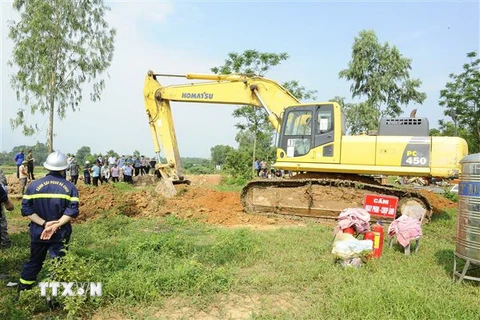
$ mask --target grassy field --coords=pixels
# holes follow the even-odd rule
[[[5,174],[8,175],[15,173],[16,173],[17,167],[14,165],[5,165],[3,163],[0,167]],[[34,169],[34,175],[40,177],[44,177],[47,172],[47,170],[41,165],[37,165]]]
[[[12,233],[13,247],[0,253],[0,262],[3,284],[0,289],[0,319],[53,319],[57,318],[114,319],[480,319],[479,299],[480,287],[474,282],[452,283],[453,255],[455,244],[456,212],[452,211],[434,217],[433,221],[424,227],[424,236],[418,253],[407,256],[398,248],[384,248],[384,253],[380,260],[371,261],[360,269],[345,268],[335,265],[331,251],[332,227],[313,223],[306,226],[260,230],[216,227],[171,216],[155,218],[129,218],[118,212],[109,212],[103,218],[75,225],[70,251],[60,267],[50,262],[45,265],[39,278],[69,281],[103,282],[103,296],[96,298],[74,297],[56,299],[62,307],[49,312],[38,288],[22,294],[18,302],[14,301],[16,290],[5,286],[8,281],[17,281],[22,264],[28,258],[28,242],[27,221],[21,218],[17,204],[16,210],[7,214]]]

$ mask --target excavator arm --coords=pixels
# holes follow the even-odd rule
[[[269,121],[278,132],[281,125],[281,118],[285,108],[300,104],[298,100],[287,90],[274,81],[261,77],[241,75],[207,75],[199,74],[173,75],[159,74],[149,71],[145,80],[144,91],[145,105],[158,162],[160,163],[160,141],[168,164],[162,164],[159,168],[164,178],[168,178],[175,182],[184,180],[179,151],[170,104],[171,101],[178,102],[203,103],[237,105],[249,105],[263,108],[267,112]],[[162,86],[157,79],[161,76],[168,76],[183,77],[190,80],[204,80],[197,82],[180,85]]]

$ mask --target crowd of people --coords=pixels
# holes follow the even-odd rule
[[[156,159],[150,158],[143,156],[138,157],[122,155],[118,158],[112,155],[108,157],[99,155],[94,162],[86,161],[81,166],[73,154],[67,154],[68,167],[66,171],[67,179],[75,185],[78,181],[81,174],[85,184],[96,186],[103,183],[122,181],[128,183],[133,184],[133,176],[151,174],[155,174]],[[14,157],[14,160],[17,166],[17,177],[19,180],[21,188],[21,192],[23,195],[28,182],[35,180],[34,172],[35,160],[30,149],[26,157],[22,148]]]
[[[267,161],[263,160],[257,160],[254,162],[254,166],[256,173],[257,171],[257,177],[264,178],[283,177],[285,173],[283,170],[278,169],[274,168],[273,163],[269,165]]]
[[[143,155],[139,157],[123,155],[117,159],[115,156],[104,157],[100,156],[92,163],[86,160],[82,168],[73,155],[68,154],[68,160],[67,179],[75,185],[78,181],[81,172],[83,175],[83,180],[86,185],[98,186],[99,184],[111,182],[115,183],[121,181],[128,183],[133,184],[133,176],[151,174],[155,173],[156,160],[153,158],[148,158]]]

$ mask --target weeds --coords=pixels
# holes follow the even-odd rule
[[[454,202],[458,202],[458,194],[453,192],[451,192],[447,189],[445,189],[443,193],[443,196],[448,199]]]

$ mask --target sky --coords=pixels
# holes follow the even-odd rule
[[[191,73],[211,73],[210,68],[223,65],[230,52],[241,53],[249,49],[274,53],[286,52],[291,57],[265,75],[279,83],[295,80],[308,89],[318,91],[316,101],[327,101],[335,96],[345,96],[351,102],[350,82],[338,77],[339,71],[348,67],[354,38],[364,29],[374,30],[380,42],[396,46],[404,57],[412,59],[410,77],[422,80],[420,91],[426,92],[427,98],[422,105],[411,104],[404,107],[404,116],[408,116],[411,110],[418,109],[417,116],[429,118],[430,128],[438,127],[438,120],[447,119],[438,103],[440,92],[449,80],[449,73],[461,74],[463,64],[469,62],[466,56],[468,52],[480,50],[480,10],[478,1],[258,1],[133,1],[105,1],[111,9],[106,16],[109,25],[117,30],[114,57],[100,102],[90,102],[86,94],[78,112],[68,111],[65,120],[55,119],[54,149],[67,153],[74,153],[83,146],[90,146],[92,153],[105,153],[112,149],[120,154],[131,154],[136,150],[146,156],[154,156],[154,149],[144,105],[143,86],[146,72],[182,74]],[[231,116],[236,106],[216,104],[171,103],[181,157],[210,157],[210,148],[219,145],[237,146],[235,139],[237,118]],[[1,35],[0,39],[1,59],[1,78],[0,82],[1,110],[0,151],[11,151],[13,147],[47,141],[48,115],[29,116],[30,121],[39,125],[41,131],[31,137],[24,137],[20,129],[11,129],[9,121],[21,106],[10,86],[10,77],[16,70],[7,65],[12,55],[13,43],[8,37],[8,21],[19,21],[19,15],[12,8],[12,1],[1,1]],[[189,83],[189,79],[159,78],[162,85]]]

